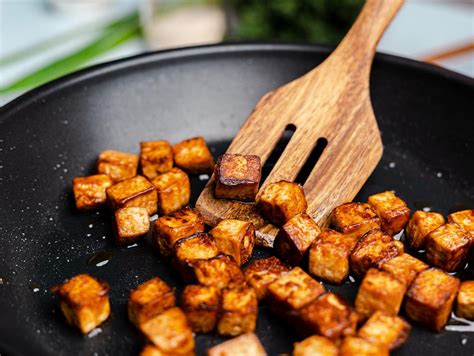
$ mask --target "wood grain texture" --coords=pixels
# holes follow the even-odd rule
[[[381,158],[383,149],[380,135],[370,100],[369,81],[371,66],[377,43],[391,20],[402,4],[404,0],[368,0],[350,31],[332,54],[320,65],[301,77],[263,96],[259,101],[233,140],[227,151],[232,153],[260,155],[263,164],[267,159],[288,125],[293,124],[297,129],[263,185],[283,179],[291,181],[295,179],[319,139],[324,136],[329,143],[303,185],[308,202],[308,212],[322,226],[327,225],[330,212],[335,206],[353,199],[372,172]],[[212,176],[196,204],[207,224],[214,225],[223,219],[238,219],[252,221],[256,228],[257,243],[261,246],[271,247],[278,228],[264,221],[255,208],[255,204],[246,204],[235,201],[213,199],[214,180]]]

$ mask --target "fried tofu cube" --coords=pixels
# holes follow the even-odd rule
[[[301,213],[293,217],[286,222],[279,231],[274,242],[274,249],[277,255],[284,261],[290,265],[297,265],[302,261],[314,240],[315,240],[321,232],[321,230],[317,223],[306,213]]]
[[[380,228],[380,219],[377,213],[369,204],[353,202],[345,203],[333,209],[331,216],[331,223],[336,230],[344,234],[349,234],[356,237],[360,237],[370,230]]]
[[[165,216],[160,217],[153,222],[153,240],[154,244],[158,249],[161,255],[166,258],[170,256],[172,253],[174,245],[178,240],[191,236],[199,232],[204,232],[204,222],[202,217],[198,210],[187,207],[178,211]]]
[[[183,311],[179,307],[175,307],[166,310],[140,325],[140,329],[150,342],[154,344],[159,350],[165,354],[176,355],[188,355],[193,354],[195,344],[193,334]]]
[[[107,283],[100,281],[93,277],[87,274],[79,274],[60,285],[53,287],[51,290],[59,296],[59,300],[60,308],[69,324],[78,328],[83,334],[87,334],[105,321],[110,316],[110,306],[108,296],[109,287]]]
[[[158,213],[161,215],[167,215],[181,209],[189,204],[191,193],[190,181],[188,175],[183,171],[177,168],[174,168],[167,172],[159,175],[151,181],[157,190],[158,200]]]
[[[247,333],[231,339],[214,346],[207,351],[207,356],[237,356],[235,355],[244,356],[267,356],[266,352],[257,336],[253,333]]]
[[[229,154],[225,154],[219,157],[215,169],[216,184],[215,189],[215,198],[222,199],[232,199],[253,202],[257,194],[261,177],[261,164],[259,156],[251,155]]]
[[[155,188],[152,183],[142,176],[137,176],[122,181],[106,189],[106,191],[109,204],[113,212],[120,208],[127,207],[142,207],[146,209],[149,215],[154,215],[157,211],[157,193]]]
[[[137,173],[139,159],[138,155],[117,151],[111,150],[107,150],[100,153],[97,163],[97,172],[101,174],[105,174],[109,176],[115,184],[116,183],[126,179],[135,177]]]
[[[252,261],[245,271],[245,277],[246,281],[256,292],[258,300],[262,300],[266,297],[268,285],[277,279],[284,273],[289,271],[288,267],[281,262],[277,257],[271,256],[273,257],[257,259]]]
[[[458,278],[451,276],[443,271],[435,268],[431,268],[420,273],[413,282],[407,292],[405,306],[405,313],[410,319],[435,331],[441,331],[449,319],[453,303],[459,288],[460,282]]]
[[[138,327],[145,322],[166,310],[175,306],[175,295],[173,289],[165,282],[158,277],[156,277],[141,284],[131,291],[129,295],[128,306],[128,314],[129,320]]]
[[[325,229],[321,233],[313,243],[310,248],[309,253],[309,273],[330,283],[335,284],[340,284],[349,276],[349,257],[353,249],[357,242],[358,238],[352,235],[345,235],[330,229]]]
[[[151,180],[155,178],[159,175],[170,171],[173,167],[173,150],[171,144],[167,141],[158,141],[140,142],[140,163],[142,172],[144,176]]]
[[[220,317],[217,326],[217,330],[220,335],[228,335],[233,336],[253,332],[256,327],[258,308],[258,302],[255,292],[252,288],[245,286],[227,288],[222,291],[222,307]]]
[[[145,236],[148,232],[150,228],[150,221],[148,213],[145,208],[137,207],[126,207],[118,209],[115,213],[114,230],[118,244],[127,244],[132,243],[141,237]]]
[[[294,343],[293,356],[339,356],[339,350],[335,343],[331,340],[322,336],[314,335],[307,338],[300,342]]]
[[[241,265],[248,261],[252,255],[255,242],[255,230],[253,224],[249,222],[238,220],[225,219],[220,221],[210,232],[214,239],[220,251],[233,257],[238,264]]]
[[[220,292],[218,288],[209,286],[197,285],[188,285],[185,288],[181,296],[181,306],[190,324],[192,330],[196,333],[207,333],[213,330],[216,325],[220,303]]]
[[[113,182],[109,176],[104,174],[99,174],[85,177],[77,177],[73,179],[73,190],[76,207],[79,210],[84,211],[97,209],[105,205],[107,200],[106,189],[112,186]]]
[[[147,344],[143,349],[140,354],[140,356],[167,356],[161,352],[157,347],[151,344]]]
[[[425,270],[429,268],[429,266],[420,260],[406,253],[404,253],[388,261],[383,263],[380,268],[382,270],[388,272],[405,284],[408,287],[416,277],[420,273]]]
[[[197,282],[206,286],[213,286],[219,289],[234,285],[241,285],[245,283],[245,279],[243,274],[238,265],[231,255],[219,254],[217,256],[207,259],[203,259],[197,260],[192,263],[194,276]]]
[[[406,235],[407,241],[410,246],[415,249],[419,249],[424,247],[426,238],[430,232],[445,224],[445,219],[440,213],[432,212],[416,211],[411,218],[407,226],[406,231]]]
[[[459,317],[474,321],[474,280],[466,281],[461,283],[457,297],[456,314]]]
[[[212,155],[203,137],[195,137],[176,144],[173,148],[175,165],[192,174],[197,174],[212,173],[214,169],[214,164]]]
[[[393,316],[397,315],[400,309],[406,289],[405,284],[400,281],[389,273],[372,268],[366,274],[359,288],[355,302],[356,311],[364,318],[368,318],[377,310],[383,311],[387,314]]]
[[[395,349],[402,345],[407,339],[412,329],[409,323],[402,318],[397,316],[392,316],[380,311],[376,311],[365,323],[358,331],[358,336],[370,342],[377,343],[391,350]]]
[[[283,274],[268,286],[267,293],[267,300],[272,311],[276,314],[284,317],[295,312],[312,301],[325,292],[325,288],[299,267],[296,267],[288,272]]]
[[[404,228],[410,218],[410,210],[407,206],[406,202],[398,197],[390,190],[370,196],[368,199],[368,203],[378,214],[381,219],[381,228],[384,233],[391,235],[397,234],[399,232]]]
[[[198,233],[192,236],[178,240],[174,245],[173,252],[173,265],[185,282],[189,282],[194,279],[193,262],[203,259],[208,259],[218,255],[219,251],[212,237],[206,233]]]
[[[471,234],[472,235],[474,240],[474,209],[470,209],[470,210],[459,211],[448,215],[448,222],[451,223],[456,223],[460,225],[466,230],[471,233]]]
[[[341,345],[339,355],[342,356],[389,356],[389,349],[380,344],[371,342],[359,337],[349,336],[344,339]]]
[[[377,229],[375,229],[368,232],[359,239],[352,252],[350,258],[350,267],[356,276],[361,277],[371,268],[379,268],[384,263],[404,252],[404,246],[400,241],[394,240],[392,236],[384,234],[383,232]]]
[[[302,186],[296,183],[282,180],[278,182],[270,183],[259,192],[256,198],[257,204],[257,208],[265,219],[278,226],[282,226],[295,215],[305,212],[307,208],[307,204],[303,188]]]
[[[454,223],[448,223],[443,225],[430,233],[426,240],[426,259],[431,265],[445,270],[449,272],[454,271],[459,268],[464,266],[468,255],[471,244],[471,239],[470,235],[461,225]]]

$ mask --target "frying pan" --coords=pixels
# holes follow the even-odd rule
[[[93,173],[97,153],[109,148],[137,153],[139,141],[165,139],[174,142],[197,135],[205,136],[215,157],[224,152],[231,139],[261,95],[301,75],[323,61],[333,48],[321,46],[274,44],[224,44],[152,53],[93,67],[60,79],[29,92],[1,109],[0,116],[0,226],[0,352],[13,355],[119,355],[138,354],[143,344],[143,339],[127,320],[126,305],[129,290],[157,274],[181,291],[182,286],[170,267],[153,252],[148,239],[131,248],[114,247],[109,213],[80,213],[75,210],[71,192],[72,177]],[[377,54],[371,74],[371,97],[385,147],[382,160],[355,200],[365,201],[368,195],[385,190],[394,190],[407,201],[412,209],[428,208],[446,214],[450,211],[474,206],[474,149],[473,80],[441,68],[388,55]],[[55,299],[47,289],[80,272],[89,273],[111,283],[112,317],[92,336],[83,336],[66,324]],[[468,331],[433,333],[415,326],[408,342],[393,354],[400,355],[429,354],[434,355],[471,354],[474,347],[474,335]],[[269,313],[266,306],[261,305],[256,332],[270,355],[290,352],[296,339],[284,322]],[[349,280],[341,286],[326,286],[353,301],[359,284]],[[216,335],[197,335],[197,354],[203,354],[206,348],[224,340]],[[205,185],[205,179],[194,177],[192,183],[194,200]],[[257,249],[255,257],[270,256],[270,250]]]

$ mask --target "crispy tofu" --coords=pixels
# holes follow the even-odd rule
[[[107,175],[101,174],[83,177],[77,177],[73,179],[73,192],[77,209],[83,211],[97,209],[105,205],[107,200],[106,189],[112,186],[112,179]]]
[[[60,307],[66,319],[69,324],[78,328],[83,334],[87,334],[105,321],[110,316],[110,306],[108,296],[109,287],[107,283],[100,281],[93,277],[87,274],[79,274],[60,285],[53,287],[51,290],[59,296],[59,301]]]
[[[402,282],[408,287],[416,277],[420,273],[425,270],[429,268],[429,266],[420,260],[406,253],[404,253],[388,261],[383,263],[380,268],[384,271],[391,273],[394,277],[398,279]]]
[[[187,207],[186,208],[165,216],[160,217],[153,222],[153,240],[154,244],[158,249],[161,255],[166,258],[170,256],[172,253],[174,245],[178,240],[195,234],[199,232],[204,232],[204,222],[202,217],[198,210]]]
[[[141,284],[131,291],[129,295],[128,306],[128,314],[129,320],[138,327],[145,322],[166,310],[175,306],[175,297],[174,290],[165,282],[158,277],[156,277]]]
[[[140,356],[168,356],[162,352],[155,346],[151,344],[147,344],[142,350],[140,354]]]
[[[220,251],[233,257],[239,266],[247,262],[252,255],[255,242],[255,231],[253,223],[239,220],[232,220],[221,220],[210,232],[216,242],[217,246]]]
[[[303,187],[295,182],[281,181],[268,184],[258,193],[256,198],[257,204],[257,208],[265,219],[278,226],[282,226],[295,215],[305,212],[307,208],[307,204],[303,188]]]
[[[222,290],[222,307],[220,317],[217,326],[217,330],[220,335],[228,335],[233,336],[253,332],[256,327],[258,308],[258,302],[255,292],[252,288],[245,286],[238,287],[226,288]]]
[[[411,331],[411,325],[401,317],[388,315],[381,311],[376,311],[365,323],[358,331],[358,336],[370,342],[377,343],[391,350],[395,349],[402,345],[407,339]]]
[[[420,273],[413,282],[408,290],[406,295],[405,310],[406,315],[412,320],[434,331],[441,331],[444,327],[448,320],[451,312],[452,306],[460,285],[459,279],[448,274],[441,270],[435,268],[431,268]]]
[[[195,280],[202,285],[215,287],[219,289],[225,288],[230,286],[241,285],[245,283],[245,279],[243,274],[238,265],[231,255],[219,254],[217,256],[207,259],[203,259],[195,260],[192,264],[193,271]]]
[[[145,236],[148,232],[150,228],[150,219],[147,210],[141,207],[125,207],[118,209],[115,213],[114,228],[117,244],[127,244],[132,243],[141,237]]]
[[[474,321],[474,283],[473,279],[468,281],[464,281],[461,283],[457,297],[456,314],[459,317]]]
[[[251,262],[245,271],[245,277],[246,281],[256,292],[258,300],[262,300],[266,297],[268,285],[277,279],[284,273],[289,271],[288,267],[277,258],[273,256],[272,257],[266,258],[256,259]]]
[[[149,215],[154,215],[157,211],[157,193],[155,188],[152,183],[142,176],[137,176],[122,181],[106,189],[109,205],[113,211],[125,207],[142,207],[146,209]]]
[[[158,141],[140,142],[140,163],[142,172],[144,176],[151,180],[155,178],[159,175],[170,171],[173,167],[173,150],[171,144],[167,141]]]
[[[267,356],[266,352],[257,336],[253,333],[247,333],[231,339],[214,346],[207,350],[207,356]]]
[[[100,153],[97,163],[97,172],[100,174],[105,174],[109,176],[115,184],[116,183],[126,179],[131,178],[137,175],[138,164],[139,160],[138,155],[117,151],[111,150],[107,150]]]
[[[342,356],[389,356],[389,349],[377,343],[371,342],[359,337],[349,336],[344,339],[341,345],[339,355]]]
[[[339,356],[339,349],[333,341],[323,336],[314,335],[302,340],[304,341],[294,343],[293,356]]]
[[[335,284],[340,284],[349,276],[349,257],[358,239],[356,236],[342,234],[334,230],[327,229],[322,232],[312,244],[309,251],[309,273],[330,283]]]
[[[207,333],[213,330],[216,325],[220,303],[220,292],[218,288],[214,287],[199,285],[188,285],[185,288],[181,296],[181,306],[188,320],[192,330],[196,333]]]
[[[345,203],[333,209],[331,216],[331,224],[336,230],[344,234],[349,234],[356,237],[360,237],[370,230],[380,228],[380,219],[377,213],[369,204],[353,202]]]
[[[261,177],[261,164],[259,156],[251,155],[229,154],[225,154],[219,157],[215,169],[215,176],[216,180],[215,193],[215,198],[222,199],[232,199],[251,202],[254,201],[257,194]]]
[[[212,173],[214,169],[214,165],[213,158],[203,137],[195,137],[181,142],[173,146],[175,165],[192,174]]]
[[[449,272],[462,268],[466,262],[471,244],[470,234],[461,225],[454,223],[448,223],[443,225],[430,233],[426,240],[426,259],[432,266],[444,269]]]
[[[181,309],[177,307],[173,307],[159,314],[140,325],[140,329],[147,339],[156,346],[159,350],[165,354],[174,355],[193,355],[195,344],[193,334],[185,315]]]
[[[371,268],[379,268],[384,263],[397,256],[402,254],[404,250],[403,244],[399,241],[395,240],[389,235],[387,235],[380,230],[375,229],[368,232],[359,239],[352,252],[350,258],[350,268],[356,276],[361,277]]]
[[[173,168],[169,171],[159,175],[151,181],[156,188],[158,197],[158,213],[161,215],[167,215],[181,209],[189,204],[191,193],[190,181],[188,175],[180,169],[176,168]]]
[[[466,230],[471,233],[472,239],[474,239],[474,209],[470,209],[470,210],[459,211],[448,215],[448,222],[451,223],[456,223],[460,225]]]
[[[415,249],[419,249],[424,247],[426,238],[430,232],[445,224],[444,216],[438,213],[432,212],[416,211],[411,218],[407,226],[406,231],[406,238],[408,243],[411,247]]]
[[[308,304],[325,292],[325,288],[299,267],[296,267],[288,272],[283,274],[268,286],[267,293],[267,300],[272,311],[279,316],[284,317],[295,312],[299,309]]]
[[[406,289],[405,284],[400,281],[390,274],[390,273],[372,268],[366,274],[359,288],[355,302],[356,311],[364,318],[369,318],[375,311],[380,310],[391,316],[396,316],[400,309]]]
[[[300,213],[287,221],[278,232],[274,244],[274,249],[276,253],[282,260],[291,265],[297,265],[302,261],[314,240],[315,240],[321,232],[321,230],[317,223],[306,213]]]
[[[378,214],[381,219],[381,228],[383,232],[389,235],[394,235],[401,231],[405,226],[410,218],[410,210],[407,206],[406,202],[398,197],[390,190],[370,196],[368,199],[368,203]]]

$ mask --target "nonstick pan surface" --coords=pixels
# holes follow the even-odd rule
[[[322,61],[330,52],[330,48],[320,46],[260,44],[229,44],[148,54],[94,67],[55,81],[25,95],[0,110],[0,353],[15,355],[121,355],[138,354],[144,341],[127,319],[126,304],[129,290],[157,274],[181,291],[182,286],[172,270],[152,251],[149,239],[131,248],[119,248],[114,246],[109,214],[105,210],[98,213],[79,213],[75,211],[71,191],[72,177],[94,173],[95,159],[100,151],[110,149],[138,152],[138,141],[164,139],[174,142],[197,135],[206,136],[215,157],[223,152],[260,96],[268,91],[301,75]],[[384,143],[384,156],[356,199],[364,202],[370,194],[393,189],[415,209],[427,208],[444,213],[474,206],[474,149],[473,80],[437,67],[378,53],[374,63],[371,78],[371,96]],[[83,336],[67,325],[49,288],[81,272],[89,273],[111,283],[112,316],[93,337]],[[415,326],[408,342],[395,355],[453,355],[472,354],[474,349],[473,331],[432,333]],[[285,323],[272,316],[263,304],[259,315],[257,332],[269,354],[290,353],[295,338]],[[203,354],[206,348],[223,340],[215,335],[197,335],[197,354]],[[359,284],[348,281],[340,287],[326,286],[353,301]],[[206,183],[195,176],[192,183],[194,200]],[[94,265],[104,257],[112,257],[102,268]],[[270,251],[258,249],[254,254],[258,257],[269,255]],[[463,279],[471,272],[464,270]]]

